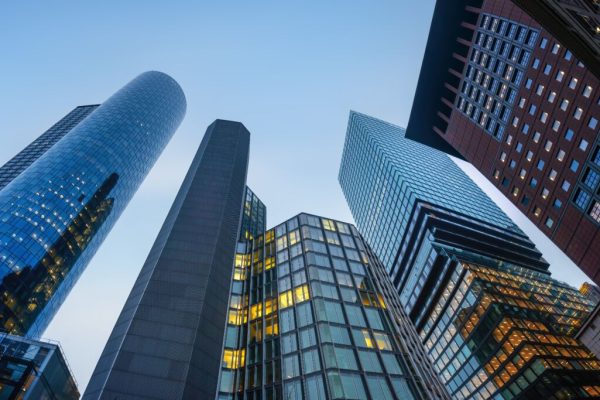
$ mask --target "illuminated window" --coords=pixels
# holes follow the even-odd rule
[[[588,127],[592,129],[594,129],[596,128],[598,124],[598,120],[596,118],[592,117],[591,117],[588,122]]]
[[[560,105],[560,109],[564,111],[566,111],[568,107],[569,103],[570,102],[566,99],[563,99]]]
[[[586,151],[588,147],[589,144],[587,140],[583,139],[582,138],[579,145],[579,149],[583,151]]]
[[[543,199],[547,199],[547,198],[549,194],[549,190],[547,188],[543,188],[541,195]]]
[[[558,54],[559,51],[561,46],[559,45],[561,44],[555,43],[552,48],[552,54]]]
[[[557,154],[557,160],[561,162],[563,161],[566,154],[564,150],[560,149],[558,153]]]
[[[560,70],[559,70],[556,75],[555,79],[559,82],[563,82],[562,81],[565,75],[564,71]]]
[[[567,191],[570,189],[570,182],[566,180],[564,180],[561,186],[562,190]]]
[[[289,290],[279,294],[279,307],[282,309],[289,307],[293,305],[293,299],[292,292],[293,291]]]
[[[534,214],[537,218],[538,217],[540,216],[542,212],[541,208],[537,207],[536,206],[534,210]]]
[[[387,334],[378,332],[374,332],[374,337],[377,347],[381,350],[392,350],[392,346],[389,338]]]
[[[600,223],[600,202],[596,201],[590,211],[589,214],[596,222]]]
[[[294,292],[295,302],[298,303],[309,300],[310,299],[308,285],[305,284],[294,289]]]
[[[518,196],[519,190],[519,188],[515,186],[514,185],[512,192],[512,193],[514,197]]]
[[[229,311],[229,315],[228,322],[233,325],[241,325],[246,323],[247,321],[247,310],[237,310],[233,309]]]
[[[258,303],[251,306],[250,311],[250,316],[251,320],[253,320],[262,317],[262,302],[260,303]]]
[[[546,142],[544,146],[544,148],[548,153],[551,149],[553,144],[552,141],[548,140],[546,140]]]
[[[300,234],[299,230],[295,230],[289,233],[289,244],[290,246],[295,244],[299,242],[300,240]]]
[[[322,219],[324,229],[331,231],[335,231],[336,229],[334,221],[327,219]]]
[[[571,89],[575,89],[577,85],[578,79],[573,77],[569,82],[569,88]]]
[[[536,93],[539,97],[540,96],[543,94],[544,89],[544,85],[538,84],[537,88],[536,89]]]
[[[546,123],[548,117],[548,113],[547,112],[543,112],[540,116],[540,120],[542,123]]]
[[[583,113],[583,112],[582,108],[578,107],[574,112],[573,117],[578,120],[580,119]]]
[[[592,87],[589,85],[588,85],[584,88],[583,92],[583,96],[587,98],[589,98],[592,92]]]
[[[528,151],[526,157],[527,161],[531,162],[533,158],[534,154],[532,151]]]
[[[552,182],[553,181],[555,180],[557,175],[557,171],[553,169],[552,169],[549,174],[549,178]]]
[[[556,92],[552,91],[553,92],[549,93],[547,101],[550,103],[553,103],[557,95]]]
[[[242,368],[245,364],[245,349],[234,350],[232,349],[224,349],[223,356],[223,366],[226,368],[233,369]]]
[[[553,130],[557,132],[559,130],[561,123],[559,120],[554,120],[552,127]]]

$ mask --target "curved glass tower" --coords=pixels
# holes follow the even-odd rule
[[[30,166],[0,191],[0,306],[0,329],[37,338],[44,330],[53,316],[169,141],[185,115],[186,103],[184,93],[178,84],[166,74],[152,71],[143,73],[118,91],[61,139]]]

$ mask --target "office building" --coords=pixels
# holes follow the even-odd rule
[[[359,229],[377,254],[389,261],[386,265],[403,307],[416,328],[440,377],[452,398],[559,398],[563,396],[588,397],[600,395],[600,361],[573,337],[594,306],[576,290],[549,277],[548,265],[533,244],[483,192],[443,153],[406,138],[404,129],[374,118],[352,112],[350,117],[339,177],[342,188]]]
[[[526,12],[569,49],[593,72],[600,77],[600,6],[597,1],[577,0],[547,0],[541,1],[511,0]]]
[[[465,0],[457,2],[437,1],[406,134],[407,138],[413,139],[469,161],[484,175],[595,282],[600,283],[600,112],[600,81],[568,48],[511,1],[496,0]]]
[[[13,180],[76,126],[93,111],[99,107],[99,105],[88,105],[86,106],[79,106],[74,109],[19,153],[0,168],[0,190]]]
[[[5,399],[35,400],[44,399],[77,400],[80,396],[77,386],[67,363],[58,344],[30,339],[5,333],[0,333],[0,398]]]
[[[94,106],[77,108],[0,170],[4,186],[0,191],[0,284],[3,295],[0,305],[0,328],[14,334],[39,337],[159,156],[184,116],[186,104],[182,90],[172,78],[159,72],[145,72],[118,91],[99,107]]]
[[[217,120],[208,129],[175,201],[108,341],[84,395],[83,399],[111,399],[117,397],[181,399],[185,398],[252,399],[450,399],[439,381],[416,333],[403,311],[383,267],[368,248],[354,227],[348,224],[307,214],[300,214],[266,231],[266,207],[246,185],[250,134],[241,123]]]

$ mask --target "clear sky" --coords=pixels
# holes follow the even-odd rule
[[[82,392],[127,296],[175,196],[207,125],[217,118],[242,121],[252,133],[248,183],[267,206],[269,227],[303,211],[348,221],[352,220],[336,179],[350,108],[405,127],[409,116],[435,0],[267,1],[94,1],[57,1],[47,2],[6,1],[0,9],[0,165],[6,161],[77,105],[100,103],[139,73],[152,69],[168,73],[180,83],[188,100],[187,116],[175,136],[51,324],[44,337],[60,341]],[[479,174],[468,166],[464,167],[538,245],[552,265],[553,276],[578,286],[586,277]]]

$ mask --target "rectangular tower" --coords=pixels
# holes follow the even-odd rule
[[[340,171],[340,183],[359,229],[388,262],[387,266],[403,307],[416,328],[440,377],[453,398],[511,398],[519,396],[535,399],[566,393],[575,397],[597,392],[595,384],[600,378],[600,361],[573,337],[593,307],[578,291],[552,279],[547,271],[548,265],[533,244],[448,156],[439,151],[405,138],[405,129],[358,113],[351,113]]]
[[[216,394],[228,305],[228,299],[232,278],[232,268],[244,201],[250,134],[241,123],[218,120],[209,126],[171,209],[111,334],[84,395],[86,399],[99,398],[106,399],[121,396],[134,396],[138,398],[214,398]]]
[[[413,139],[469,161],[483,174],[586,273],[598,284],[600,277],[600,80],[562,43],[553,36],[530,15],[508,0],[462,0],[458,2],[437,1],[406,136]],[[521,3],[533,6],[549,2],[527,1]]]

